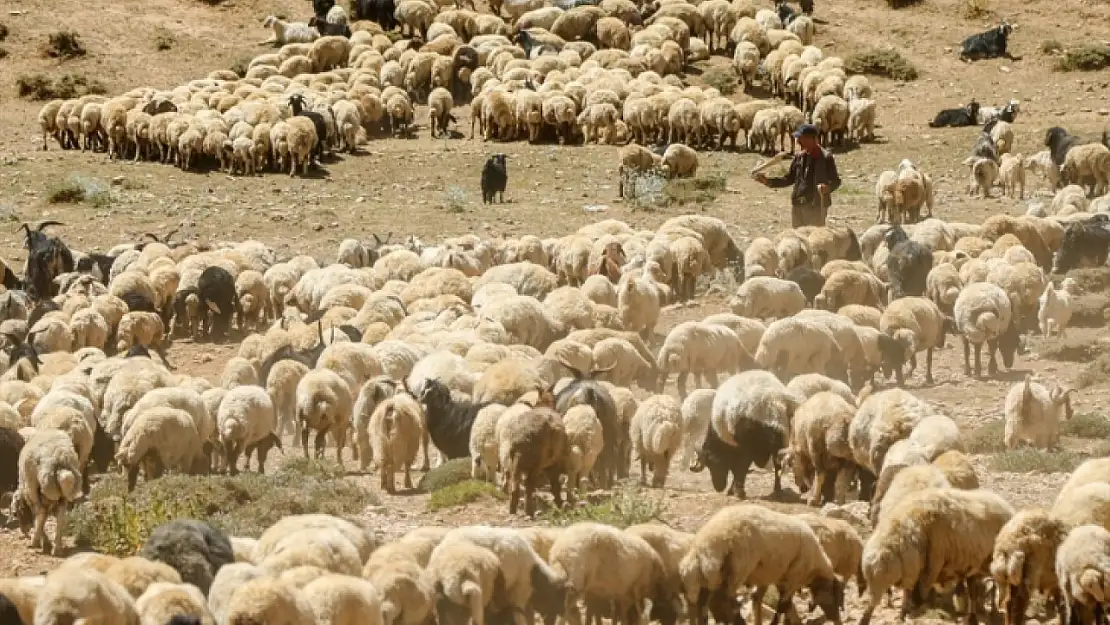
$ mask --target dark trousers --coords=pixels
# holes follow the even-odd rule
[[[804,226],[826,226],[827,208],[823,208],[819,200],[803,204],[797,205],[793,205],[791,213],[792,219],[792,227],[796,228]]]

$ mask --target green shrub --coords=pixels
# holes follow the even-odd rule
[[[629,485],[622,485],[611,493],[603,493],[592,501],[581,501],[574,505],[569,505],[563,509],[551,508],[544,512],[542,516],[554,525],[571,525],[575,523],[588,521],[607,524],[622,528],[655,520],[659,520],[666,508],[661,496],[637,489]]]
[[[1057,62],[1056,69],[1060,71],[1098,71],[1110,66],[1110,45],[1099,43],[1086,43],[1073,48],[1066,50],[1062,58]]]
[[[1110,420],[1098,413],[1081,413],[1073,416],[1070,420],[1063,422],[1061,430],[1062,434],[1084,439],[1091,439],[1106,440],[1110,439]]]
[[[1040,48],[1041,53],[1047,55],[1053,55],[1061,53],[1064,49],[1062,44],[1058,40],[1050,39],[1042,42]]]
[[[66,73],[54,80],[43,74],[27,74],[19,76],[16,81],[18,97],[39,101],[55,99],[70,99],[92,94],[99,95],[107,93],[106,87],[98,80],[90,79],[83,75]]]
[[[913,64],[900,54],[898,50],[891,48],[870,48],[850,55],[845,61],[845,68],[849,74],[862,74],[880,76],[902,81],[912,81],[918,79],[918,72]]]
[[[998,420],[989,422],[976,428],[966,435],[965,442],[965,447],[969,453],[976,454],[1000,453],[1006,450],[1003,442],[1004,428],[1004,421]]]
[[[1084,460],[1084,456],[1069,450],[1060,450],[1048,451],[1030,448],[1021,448],[1002,452],[991,457],[988,464],[991,470],[1016,473],[1070,473]]]
[[[86,56],[86,51],[77,33],[73,31],[58,31],[49,35],[47,43],[42,50],[43,56],[51,58],[68,59]]]
[[[378,502],[374,495],[354,482],[341,479],[342,469],[322,463],[291,462],[269,476],[248,472],[233,476],[195,476],[171,475],[149,482],[141,482],[133,493],[126,493],[126,479],[119,475],[105,475],[94,487],[87,502],[75,509],[70,518],[78,546],[114,555],[130,555],[136,552],[157,525],[179,518],[196,518],[205,520],[233,535],[256,536],[284,516],[314,513],[351,516]]]
[[[70,178],[62,182],[57,183],[48,190],[46,198],[47,202],[52,204],[69,203],[79,203],[85,199],[85,188],[76,178]]]
[[[421,478],[417,485],[417,491],[424,493],[432,493],[471,479],[471,461],[467,458],[459,458],[445,462],[440,466],[430,470]]]
[[[428,502],[428,510],[433,511],[465,505],[485,498],[503,500],[507,498],[493,483],[471,479],[467,480],[441,488],[432,492]]]

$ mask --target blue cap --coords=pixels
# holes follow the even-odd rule
[[[803,136],[816,136],[820,133],[815,125],[806,123],[799,126],[792,135],[796,138]]]

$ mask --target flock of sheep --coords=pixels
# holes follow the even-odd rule
[[[831,142],[873,140],[877,106],[865,76],[846,76],[843,60],[813,45],[815,21],[782,3],[777,11],[725,0],[663,2],[640,6],[629,0],[613,0],[564,8],[533,0],[503,3],[493,15],[426,0],[402,0],[386,19],[350,21],[346,11],[329,0],[316,0],[311,23],[289,22],[270,16],[264,21],[280,49],[253,57],[242,76],[224,69],[170,90],[140,87],[116,97],[94,95],[45,103],[38,117],[44,150],[52,136],[63,149],[102,150],[111,158],[171,162],[183,169],[214,168],[241,175],[272,171],[302,172],[332,149],[353,152],[370,137],[411,133],[416,105],[427,105],[431,136],[449,134],[456,108],[469,103],[472,137],[503,141],[518,139],[653,146],[681,145],[685,150],[735,148],[741,131],[750,150],[769,151],[787,144],[791,133],[802,121],[812,121]],[[693,62],[707,60],[712,52],[729,54],[742,89],[761,81],[764,91],[783,100],[732,101],[714,87],[687,86],[682,77]],[[382,31],[397,24],[407,36],[394,41]]]
[[[411,467],[468,457],[474,478],[494,481],[509,494],[508,512],[535,513],[539,488],[549,487],[556,506],[580,497],[583,480],[603,489],[639,470],[640,482],[663,488],[677,455],[696,474],[707,469],[714,488],[743,498],[751,465],[773,467],[775,495],[788,469],[810,505],[843,504],[855,493],[870,504],[874,531],[865,543],[846,524],[822,517],[795,517],[744,504],[722,510],[693,536],[655,526],[625,531],[587,523],[563,530],[467,528],[422,534],[424,549],[402,559],[386,546],[376,564],[373,538],[337,518],[291,516],[258,539],[232,539],[238,565],[219,560],[216,531],[201,523],[153,537],[137,561],[80,556],[88,566],[62,567],[46,577],[0,581],[0,593],[34,623],[55,623],[75,616],[161,609],[222,623],[343,622],[330,605],[371,606],[389,622],[422,623],[433,606],[439,620],[521,618],[532,611],[577,622],[578,598],[594,616],[673,623],[679,615],[731,623],[738,589],[752,588],[755,609],[766,586],[779,587],[778,613],[793,611],[791,595],[804,588],[834,622],[843,606],[843,583],[858,572],[870,613],[890,587],[905,590],[904,610],[927,601],[930,587],[960,585],[972,614],[983,607],[982,578],[994,575],[999,603],[1012,615],[1034,589],[1047,592],[1074,614],[1101,607],[1109,534],[1098,525],[1110,493],[1110,461],[1091,461],[1074,476],[1091,483],[1071,499],[1068,486],[1052,511],[1015,511],[997,495],[982,491],[956,422],[904,388],[925,353],[924,381],[932,382],[932,355],[952,332],[962,337],[966,375],[980,377],[985,346],[991,374],[1013,364],[1025,332],[1064,335],[1078,294],[1075,279],[1055,287],[1049,277],[1105,262],[1110,241],[1101,214],[1075,213],[1050,217],[995,215],[979,225],[928,218],[916,224],[876,225],[859,234],[844,227],[807,227],[739,243],[720,219],[697,215],[676,216],[652,231],[605,219],[561,238],[482,239],[471,234],[434,243],[344,240],[331,264],[304,255],[283,259],[258,240],[207,246],[154,238],[86,255],[40,227],[25,226],[28,259],[21,277],[5,267],[0,298],[3,372],[0,383],[0,491],[12,492],[11,516],[44,550],[64,551],[67,511],[89,490],[91,474],[119,469],[131,487],[169,471],[196,475],[264,468],[269,451],[291,432],[306,455],[320,456],[329,444],[380,475],[381,489],[394,493],[397,472],[411,488]],[[1054,447],[1072,410],[1073,390],[1029,378],[1013,386],[1003,402],[1006,446]],[[235,324],[245,337],[217,383],[175,372],[165,349],[175,337],[223,339]],[[695,298],[703,279],[739,282],[727,312],[678,324],[656,341],[663,307]],[[304,520],[312,528],[282,542],[286,527]],[[1055,523],[1052,536],[1028,530],[1030,523]],[[898,386],[881,390],[874,378],[881,372]],[[53,542],[44,529],[49,515],[57,519]],[[631,563],[616,578],[607,562]],[[673,378],[678,396],[663,391]]]

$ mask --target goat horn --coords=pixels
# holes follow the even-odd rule
[[[36,230],[40,232],[46,227],[51,226],[65,226],[65,224],[61,222],[52,220],[47,220],[42,222],[37,226]]]
[[[144,237],[148,237],[154,241],[157,242],[162,242],[157,235],[156,235],[152,233],[144,233],[143,235]]]
[[[773,166],[791,157],[790,152],[781,152],[757,165],[750,171],[750,175],[753,177],[769,169]]]

